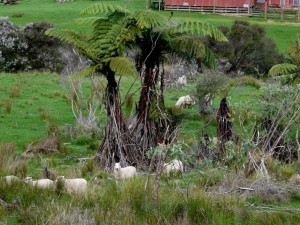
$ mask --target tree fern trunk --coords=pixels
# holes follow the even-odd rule
[[[220,103],[220,105],[219,109],[217,113],[217,135],[219,142],[219,147],[218,145],[219,151],[219,153],[221,158],[224,156],[225,152],[225,143],[230,140],[232,139],[232,134],[233,136],[232,129],[232,124],[230,115],[230,111],[228,106],[226,98],[223,98]]]
[[[96,159],[100,166],[106,169],[110,169],[114,164],[116,162],[121,162],[123,166],[128,165],[132,165],[136,166],[141,159],[140,151],[138,149],[131,135],[123,118],[122,112],[120,104],[120,99],[117,82],[113,73],[106,77],[108,82],[107,84],[105,98],[105,104],[107,115],[107,120],[105,130],[105,135],[103,140],[97,152]]]
[[[171,134],[173,130],[174,126],[170,126],[171,120],[165,111],[164,99],[163,92],[163,86],[157,91],[155,86],[158,74],[154,74],[153,71],[154,65],[146,67],[144,79],[140,97],[137,109],[136,122],[134,131],[135,135],[136,141],[141,147],[143,156],[149,148],[154,147],[158,145],[158,143],[168,142],[168,138],[172,138]],[[161,80],[161,85],[164,85],[163,78]],[[168,127],[168,132],[166,132]]]

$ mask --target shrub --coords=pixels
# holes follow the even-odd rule
[[[57,39],[53,37],[48,36],[44,35],[46,30],[53,27],[53,25],[49,23],[45,22],[39,22],[35,23],[30,23],[25,26],[24,31],[25,38],[28,44],[28,58],[31,69],[44,70],[48,70],[58,72],[62,69],[63,65],[60,53],[60,49],[62,46],[61,42]]]
[[[215,40],[211,39],[206,40],[206,42],[211,49],[218,54],[219,57],[223,58],[227,58],[230,65],[224,69],[226,73],[238,72],[240,70],[248,72],[254,72],[260,74],[265,73],[274,65],[279,63],[283,61],[283,56],[279,54],[275,44],[272,39],[265,37],[265,32],[264,28],[258,25],[250,25],[250,23],[246,21],[235,21],[231,27],[222,26],[218,28],[224,33],[224,35],[228,38],[228,42],[216,42]]]
[[[25,37],[21,30],[16,26],[9,22],[7,18],[3,17],[0,17],[0,38],[1,36],[0,43],[0,71],[11,72],[28,69],[29,64],[28,63],[27,53],[28,47]]]
[[[200,113],[205,114],[207,114],[211,112],[211,108],[210,101],[217,95],[226,95],[229,86],[227,85],[229,78],[227,78],[224,74],[216,72],[217,71],[205,71],[204,73],[199,75],[197,80],[196,89],[194,95],[196,99],[198,105],[198,109]]]

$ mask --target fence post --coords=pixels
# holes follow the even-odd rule
[[[267,21],[267,13],[268,5],[268,1],[265,0],[264,14],[265,21],[266,19]]]
[[[298,18],[297,19],[299,23],[300,20],[300,3],[298,6]]]

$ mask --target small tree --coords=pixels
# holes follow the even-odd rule
[[[227,58],[230,65],[225,72],[228,73],[236,72],[239,70],[243,70],[249,72],[265,73],[275,64],[279,63],[283,61],[283,56],[279,54],[276,47],[274,43],[271,39],[265,37],[265,32],[264,28],[258,25],[250,25],[250,23],[246,21],[235,21],[231,27],[222,26],[218,28],[225,34],[228,39],[228,42],[217,42],[211,39],[209,39],[206,41],[208,45],[213,51],[217,53],[219,57]]]

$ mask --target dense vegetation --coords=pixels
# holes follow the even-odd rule
[[[60,3],[46,1],[22,0],[18,4],[0,7],[0,15],[8,15],[9,19],[1,18],[0,70],[0,177],[15,175],[22,179],[29,175],[36,179],[48,177],[48,173],[70,177],[82,177],[88,180],[88,190],[85,196],[65,193],[58,182],[53,190],[42,190],[21,182],[10,184],[0,180],[0,224],[228,224],[299,224],[300,184],[299,144],[300,104],[299,73],[299,41],[295,41],[298,24],[266,23],[261,19],[246,18],[242,20],[214,15],[144,11],[144,1],[104,1],[79,1]],[[112,174],[112,166],[119,161],[124,165],[136,165],[140,176],[130,180],[116,182]],[[180,159],[186,168],[183,174],[173,174],[169,178],[163,171],[163,164],[172,159]],[[193,103],[188,107],[174,107],[180,96],[193,95]],[[276,33],[279,28],[290,35],[284,38]],[[187,76],[187,85],[178,82],[182,75]],[[205,22],[219,26],[224,35],[219,30]],[[27,25],[23,29],[14,24]],[[85,18],[79,19],[80,10]],[[283,54],[277,53],[276,44]]]

